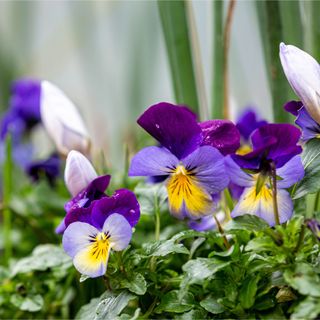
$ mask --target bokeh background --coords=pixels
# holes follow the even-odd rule
[[[174,94],[157,1],[0,1],[0,79],[1,109],[5,110],[9,93],[9,84],[12,79],[20,77],[31,77],[49,80],[58,85],[78,106],[84,118],[96,148],[102,148],[111,164],[116,166],[120,163],[119,158],[123,156],[123,146],[127,138],[139,130],[135,123],[137,116],[149,106],[160,101],[174,102]],[[229,57],[229,69],[231,118],[235,119],[242,109],[248,106],[254,106],[265,119],[272,120],[271,97],[263,51],[263,47],[266,37],[260,32],[258,15],[255,1],[237,1],[232,23]],[[207,105],[211,103],[212,62],[214,18],[211,1],[190,1],[195,20],[203,69]],[[302,21],[308,23],[308,10],[300,2]],[[308,49],[308,38],[304,44]]]

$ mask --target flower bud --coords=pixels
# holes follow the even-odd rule
[[[318,63],[312,56],[300,49],[292,45],[286,45],[283,43],[280,44],[280,58],[284,72],[292,88],[297,95],[301,100],[303,104],[309,113],[316,122],[320,124],[320,68]]]
[[[88,154],[90,145],[90,141],[89,136],[82,119],[76,107],[71,101],[61,90],[51,83],[47,81],[43,81],[41,84],[41,96],[40,105],[41,117],[43,124],[49,135],[54,141],[59,152],[66,156],[70,150],[78,150],[84,154]]]
[[[73,150],[69,152],[67,157],[65,171],[64,176],[66,185],[69,191],[73,197],[75,196],[84,189],[97,177],[97,173],[88,159],[78,151]]]

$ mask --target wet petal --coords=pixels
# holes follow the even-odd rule
[[[125,219],[122,215],[115,213],[114,213],[107,218],[103,226],[102,231],[108,233],[110,236],[110,246],[113,250],[118,251],[125,249],[128,245],[131,239],[132,235],[132,229],[126,218]]]
[[[145,148],[140,151],[132,158],[129,170],[129,176],[159,176],[168,175],[171,171],[179,162],[179,161],[175,155],[165,148],[161,147],[150,146]]]
[[[143,128],[158,141],[159,141],[161,145],[171,151],[176,157],[180,159],[191,153],[193,151],[199,146],[202,141],[202,132],[196,120],[195,115],[186,108],[163,102],[149,107],[141,116],[137,122]]]
[[[202,130],[203,136],[203,140],[202,145],[208,145],[216,148],[224,155],[230,154],[236,152],[240,145],[240,133],[236,127],[231,121],[227,120],[211,120],[199,123]]]
[[[140,207],[138,202],[133,192],[126,189],[121,189],[116,191],[111,197],[104,198],[96,201],[92,209],[91,216],[92,221],[100,227],[102,227],[107,217],[114,213],[117,213],[125,217],[131,226],[132,228],[136,225],[139,220],[140,216]]]

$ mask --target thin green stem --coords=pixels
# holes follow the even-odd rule
[[[224,191],[225,200],[228,208],[230,211],[231,213],[234,208],[234,203],[232,197],[228,188],[227,187]]]
[[[6,137],[5,150],[5,159],[3,167],[3,227],[4,251],[4,261],[5,265],[8,265],[10,259],[12,254],[11,231],[12,227],[11,222],[11,211],[9,207],[10,200],[12,189],[12,174],[13,170],[12,153],[12,142],[10,134]]]
[[[318,191],[316,195],[315,201],[314,204],[314,212],[317,212],[319,207],[320,199],[320,192]]]
[[[293,252],[296,253],[298,252],[303,242],[304,237],[305,233],[306,226],[303,224],[301,228],[297,244]]]
[[[160,212],[159,203],[157,193],[154,198],[154,204],[155,222],[155,241],[159,241],[160,239],[160,226],[161,228]],[[154,272],[156,268],[156,257],[152,257],[151,259],[150,266],[151,271]]]
[[[217,225],[219,231],[223,239],[225,247],[227,248],[225,249],[230,249],[231,246],[229,242],[224,233],[224,231],[219,221],[214,214],[213,216]]]
[[[274,163],[272,161],[271,166],[271,181],[272,190],[273,206],[275,222],[278,226],[280,224],[279,213],[278,209],[277,196],[277,183],[276,168]]]

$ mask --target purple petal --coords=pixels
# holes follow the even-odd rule
[[[117,213],[125,217],[131,226],[134,227],[138,223],[140,216],[140,209],[139,204],[133,192],[126,189],[121,189],[116,191],[111,197],[104,198],[96,201],[92,209],[91,216],[92,222],[101,227],[102,227],[107,217],[114,213]]]
[[[209,194],[217,193],[221,191],[226,188],[229,182],[229,178],[226,174],[225,169],[224,158],[218,150],[210,146],[201,146],[187,157],[182,160],[182,162],[186,169],[193,172],[196,179],[206,190]]]
[[[232,218],[243,215],[248,214],[256,215],[261,218],[268,222],[270,226],[274,226],[275,222],[273,205],[272,196],[272,191],[265,186],[261,190],[258,196],[256,196],[256,189],[254,185],[253,187],[245,189],[237,204],[231,214]],[[292,216],[293,210],[293,204],[289,194],[287,191],[280,189],[277,193],[277,199],[279,215],[280,223],[283,223],[288,220]]]
[[[88,223],[96,227],[99,227],[99,224],[94,223],[94,221],[92,221],[91,213],[92,209],[97,201],[100,201],[98,200],[91,202],[90,206],[85,208],[80,206],[76,204],[70,208],[65,217],[65,224],[67,228],[71,223],[79,222]]]
[[[227,156],[225,159],[226,172],[228,173],[231,182],[241,187],[250,187],[254,184],[254,180],[251,175],[250,175],[243,171],[239,165],[230,157],[232,156]]]
[[[244,190],[244,187],[239,186],[232,182],[230,182],[228,186],[228,188],[233,199],[238,200],[241,196]]]
[[[320,134],[320,125],[310,116],[305,107],[303,107],[298,111],[298,115],[295,121],[295,122],[302,130],[302,134],[301,139],[302,141],[306,141],[319,136]]]
[[[145,148],[140,151],[132,158],[129,170],[129,176],[159,176],[168,175],[171,171],[179,162],[179,161],[175,155],[165,148],[161,147],[150,146]]]
[[[266,141],[267,137],[276,138],[276,142],[270,146],[269,151],[267,158],[273,160],[278,168],[283,165],[293,157],[298,154],[301,153],[302,149],[301,147],[297,145],[300,138],[301,133],[299,129],[292,125],[288,124],[267,124],[254,131],[251,137],[252,142],[254,150],[265,146]]]
[[[268,123],[264,120],[257,121],[257,115],[255,111],[249,108],[249,109],[244,110],[240,117],[239,117],[236,125],[241,135],[244,139],[244,140],[248,140],[252,132],[256,129]]]
[[[57,154],[53,154],[48,158],[44,160],[40,160],[31,162],[26,168],[26,170],[27,174],[31,177],[33,181],[39,181],[42,176],[45,176],[50,184],[53,185],[57,177],[59,176],[60,172],[60,159],[58,155]]]
[[[12,136],[13,142],[15,144],[21,143],[20,142],[20,141],[27,128],[27,125],[25,121],[19,116],[15,110],[9,109],[5,115],[3,117],[1,121],[1,138],[3,141],[9,131]]]
[[[28,123],[37,122],[41,121],[40,110],[40,94],[41,92],[40,81],[32,79],[20,79],[13,82],[11,88],[10,108],[16,110],[23,119]]]
[[[62,242],[63,247],[67,254],[73,258],[79,252],[91,245],[90,236],[95,236],[99,231],[98,229],[87,223],[79,222],[74,222],[67,227],[63,235]]]
[[[201,145],[208,145],[216,148],[224,155],[230,154],[235,152],[240,146],[240,133],[236,127],[231,121],[227,120],[211,120],[199,123],[202,130],[203,136],[203,141]]]
[[[107,218],[103,226],[102,231],[108,233],[109,233],[110,237],[109,239],[110,243],[110,246],[113,250],[118,251],[125,249],[128,245],[131,239],[132,235],[132,229],[126,218],[125,219],[122,215],[115,213],[114,213]]]
[[[297,182],[301,180],[304,176],[304,168],[301,159],[302,158],[298,155],[289,160],[284,166],[280,167],[282,168],[277,169],[277,175],[281,177],[283,179],[277,181],[277,187],[280,188],[288,188],[290,187]]]
[[[55,232],[58,234],[63,234],[66,229],[65,219],[63,218],[58,226],[56,227]]]
[[[188,109],[170,104],[170,103],[163,102],[158,104],[157,104],[150,107],[141,115],[137,122],[143,128],[158,141],[163,146],[169,150],[179,159],[183,158],[195,150],[200,144],[202,140],[202,134],[201,129],[197,123],[194,115]]]
[[[298,115],[298,111],[303,107],[303,105],[301,101],[293,101],[295,100],[287,102],[284,106],[285,111],[286,111],[296,116]]]

